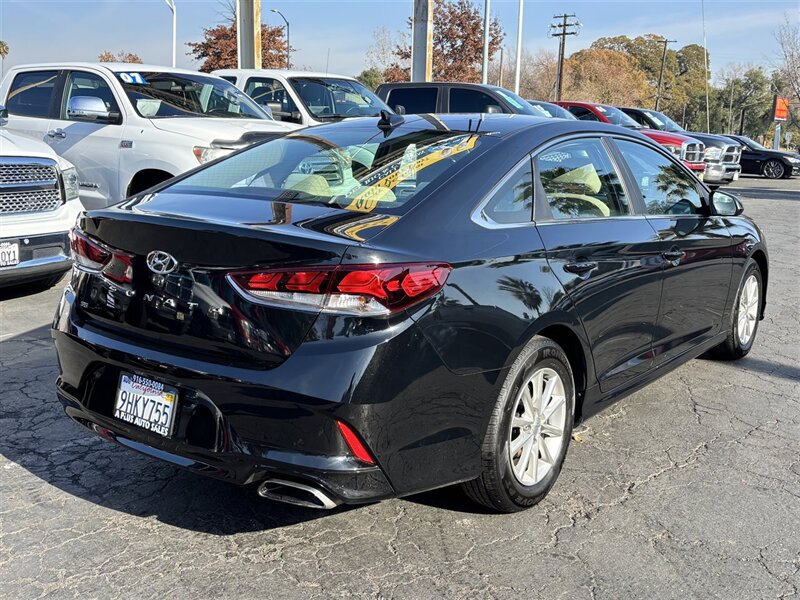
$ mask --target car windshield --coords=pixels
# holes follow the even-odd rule
[[[620,110],[610,106],[600,105],[594,105],[599,112],[613,124],[622,126],[627,128],[638,129],[643,127],[640,125],[629,116]]]
[[[329,206],[363,213],[404,214],[420,192],[450,178],[469,154],[482,144],[492,142],[478,134],[445,130],[396,131],[387,136],[376,127],[340,128],[333,126],[301,131],[268,141],[225,159],[181,180],[164,191],[191,194],[212,194],[219,197],[245,197],[283,202]]]
[[[754,149],[759,150],[768,150],[768,148],[746,136],[739,136],[739,139],[743,141],[748,146]]]
[[[658,129],[664,131],[675,133],[683,133],[684,129],[671,119],[664,114],[660,112],[646,110],[642,111],[648,118],[650,120],[656,124]]]
[[[307,110],[316,118],[322,120],[332,120],[350,117],[379,116],[381,110],[392,112],[387,105],[368,89],[357,81],[345,79],[312,77],[296,77],[289,80],[292,86],[300,97]]]
[[[541,116],[541,113],[537,112],[528,102],[516,94],[504,88],[493,86],[490,87],[509,104],[514,107],[516,113]]]
[[[528,101],[536,113],[549,118],[558,118],[572,120],[577,120],[577,117],[564,108],[554,104],[544,102],[532,101]]]
[[[116,75],[138,115],[148,118],[200,117],[266,119],[270,118],[256,103],[230,83],[224,80],[199,74],[182,74],[171,72],[118,72]]]

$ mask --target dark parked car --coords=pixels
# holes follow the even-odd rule
[[[558,118],[572,120],[577,120],[577,118],[570,112],[564,108],[556,104],[537,100],[527,100],[528,103],[532,105],[534,109],[542,113],[542,115],[551,118]]]
[[[142,453],[225,481],[255,485],[263,497],[319,508],[372,501],[460,483],[472,498],[498,511],[519,511],[541,501],[559,475],[574,424],[705,351],[733,360],[750,352],[765,305],[769,260],[761,234],[734,196],[710,192],[671,154],[638,133],[595,122],[472,114],[357,119],[295,132],[236,153],[107,209],[86,212],[71,235],[76,267],[56,314],[53,331],[60,370],[56,389],[69,417],[105,438]]]
[[[645,128],[690,136],[704,143],[705,147],[703,157],[705,164],[704,181],[707,185],[716,186],[732,183],[737,180],[742,169],[740,165],[741,145],[730,137],[699,132],[689,132],[683,128],[663,113],[648,109],[625,107],[617,107]]]
[[[524,114],[536,116],[543,116],[540,112],[535,110],[528,102],[509,90],[492,85],[450,82],[428,82],[424,83],[386,83],[379,86],[376,91],[376,95],[397,112],[408,114],[443,113],[493,113]]]
[[[741,162],[743,173],[760,175],[771,179],[788,178],[794,175],[800,175],[800,153],[769,149],[748,137],[731,135],[731,138],[742,144],[743,148]]]

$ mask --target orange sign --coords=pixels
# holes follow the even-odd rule
[[[785,97],[781,97],[776,95],[774,99],[774,113],[773,111],[775,121],[787,121],[789,114],[789,99]]]

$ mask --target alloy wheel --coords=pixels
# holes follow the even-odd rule
[[[746,280],[743,285],[740,293],[738,309],[737,333],[739,341],[742,346],[747,346],[751,339],[754,333],[758,316],[759,294],[758,281],[755,275],[751,274]]]
[[[525,486],[531,486],[543,480],[556,464],[562,451],[567,415],[567,407],[564,383],[556,371],[549,368],[540,368],[533,372],[521,388],[516,399],[509,429],[508,442],[509,458],[514,475],[519,483]]]
[[[763,172],[766,177],[773,179],[778,179],[784,176],[784,165],[780,161],[776,160],[769,160],[764,166]]]

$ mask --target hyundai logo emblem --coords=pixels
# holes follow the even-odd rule
[[[147,256],[146,260],[148,268],[154,273],[161,275],[165,275],[174,271],[178,265],[177,260],[171,255],[162,251],[151,251]]]

